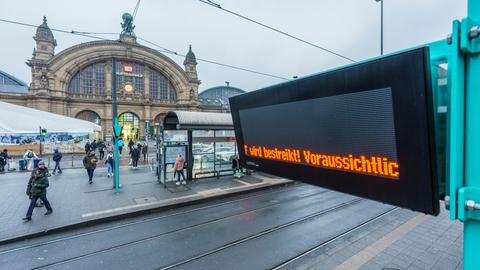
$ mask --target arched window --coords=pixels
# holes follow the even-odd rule
[[[88,66],[82,69],[74,75],[69,85],[68,90],[70,94],[75,95],[86,95],[103,96],[105,93],[105,63],[97,63]]]
[[[135,114],[131,112],[127,112],[120,114],[118,118],[119,125],[123,126],[122,132],[122,136],[123,138],[128,140],[133,139],[138,139],[140,134],[139,133],[140,124],[139,123],[139,117]]]
[[[177,97],[175,89],[170,81],[164,76],[160,73],[155,70],[151,69],[149,74],[150,78],[150,84],[149,86],[151,99],[160,101],[164,101],[171,102],[176,101]]]
[[[101,120],[100,116],[96,113],[92,111],[88,110],[86,110],[79,112],[75,117],[75,118],[88,121],[94,123],[98,125],[101,125]]]

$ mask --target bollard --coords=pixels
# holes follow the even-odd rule
[[[47,169],[48,167],[50,170],[50,159],[52,158],[48,157]]]
[[[74,155],[72,155],[71,166],[73,169],[74,165]]]

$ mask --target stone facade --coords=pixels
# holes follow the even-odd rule
[[[145,136],[145,121],[152,123],[159,120],[170,110],[183,110],[200,111],[201,109],[198,99],[198,90],[200,82],[197,76],[196,59],[190,47],[184,62],[185,70],[169,58],[156,50],[137,44],[135,35],[121,34],[119,40],[102,40],[83,43],[73,46],[55,54],[56,42],[45,18],[43,22],[37,29],[36,34],[33,38],[36,44],[32,57],[26,64],[31,67],[32,81],[27,94],[0,93],[0,100],[45,111],[51,112],[72,117],[76,117],[82,111],[92,111],[100,116],[102,128],[105,136],[110,136],[112,132],[112,102],[111,98],[112,80],[112,57],[119,61],[141,64],[144,68],[143,74],[137,74],[144,79],[142,93],[137,93],[135,89],[128,91],[120,84],[117,90],[118,110],[119,115],[125,112],[134,113],[139,119],[139,136]],[[70,84],[75,75],[83,69],[96,63],[105,63],[104,91],[103,96],[89,93],[72,93],[69,89]],[[165,77],[176,92],[176,99],[166,99],[152,98],[150,91],[150,69]]]

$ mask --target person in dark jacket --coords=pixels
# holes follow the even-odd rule
[[[92,144],[91,142],[91,152],[92,150],[95,154],[96,152],[97,147],[98,149],[98,142],[96,140],[93,140]]]
[[[129,152],[130,156],[132,154],[133,146],[136,144],[133,142],[134,141],[130,139],[128,144]]]
[[[107,177],[113,176],[114,174],[114,156],[113,151],[109,151],[106,158],[105,163],[107,166]]]
[[[62,154],[60,153],[59,149],[55,149],[54,151],[53,160],[55,162],[55,166],[53,172],[53,174],[57,174],[56,173],[58,169],[58,173],[62,174],[62,170],[60,166],[60,162],[62,158]]]
[[[5,170],[5,166],[7,165],[8,161],[9,158],[10,160],[10,156],[8,155],[8,151],[9,150],[5,149],[0,153],[0,172],[4,172]]]
[[[237,171],[241,170],[240,165],[239,159],[238,155],[237,155],[233,157],[232,162],[232,168],[234,175]]]
[[[38,199],[40,199],[44,204],[47,210],[45,215],[49,215],[53,212],[52,208],[46,196],[47,192],[47,188],[49,187],[49,183],[48,178],[50,175],[47,168],[45,167],[45,163],[41,161],[38,165],[37,169],[32,172],[30,179],[28,183],[26,193],[30,198],[30,204],[25,218],[22,219],[25,221],[31,221],[31,217],[35,206]]]
[[[87,172],[89,179],[89,184],[92,184],[93,182],[93,175],[95,168],[96,170],[97,159],[94,152],[92,151],[91,151],[87,153],[83,160],[83,163],[84,167],[87,171]]]
[[[137,168],[138,164],[138,161],[140,157],[140,150],[138,146],[136,145],[134,145],[132,149],[131,155],[133,168]]]
[[[89,153],[87,152],[91,151],[91,145],[89,141],[88,140],[84,147],[85,151],[85,153]]]
[[[142,153],[144,158],[144,162],[148,161],[147,160],[148,148],[148,144],[145,142],[142,147]]]
[[[105,153],[106,146],[104,142],[101,140],[99,140],[98,144],[98,148],[99,152],[100,160],[103,160]]]

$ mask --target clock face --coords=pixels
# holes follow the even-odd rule
[[[125,84],[124,89],[126,92],[132,92],[133,90],[133,86],[130,84]]]

